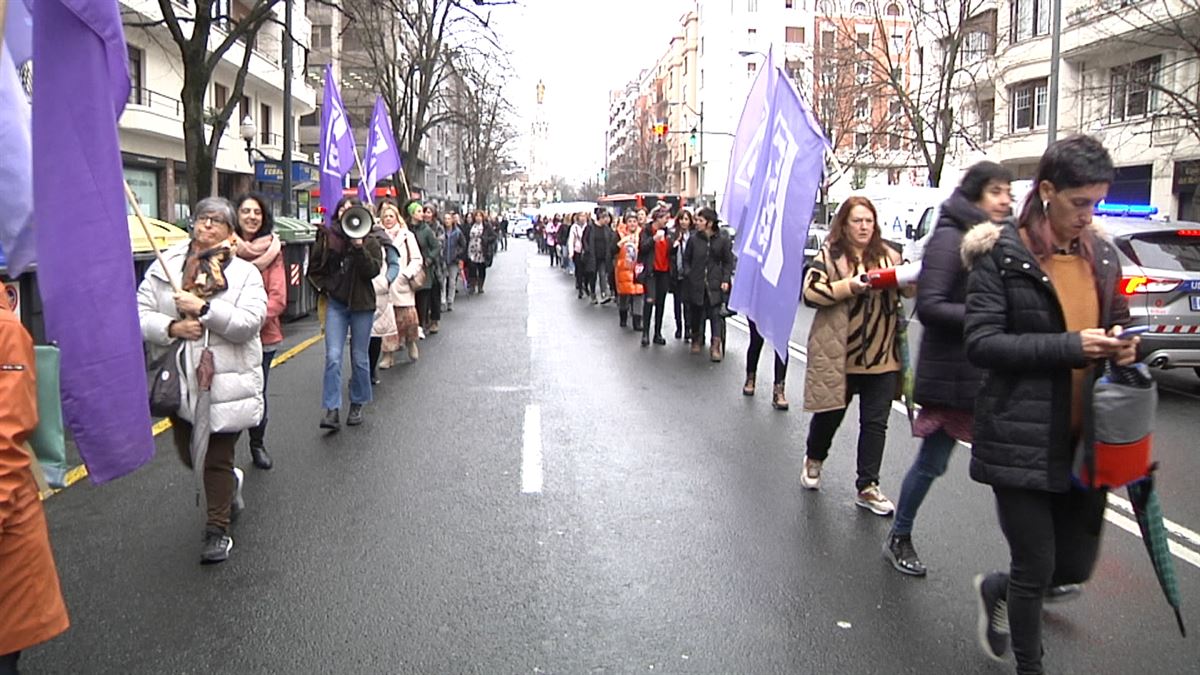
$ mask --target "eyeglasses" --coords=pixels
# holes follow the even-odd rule
[[[229,224],[225,219],[214,216],[200,216],[195,219],[194,224],[197,226],[201,226],[210,227],[214,225],[219,225],[227,228]]]

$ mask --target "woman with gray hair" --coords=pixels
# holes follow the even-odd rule
[[[163,252],[162,261],[151,265],[137,291],[141,331],[153,357],[165,352],[179,339],[185,344],[180,351],[181,407],[170,416],[176,448],[184,465],[192,467],[190,450],[194,401],[198,398],[197,365],[205,346],[212,351],[215,370],[211,388],[211,405],[208,421],[211,432],[204,469],[207,517],[201,563],[218,563],[227,559],[233,543],[229,533],[231,519],[242,507],[241,492],[243,473],[234,466],[235,448],[241,431],[256,426],[264,412],[261,329],[267,314],[267,298],[261,275],[253,264],[236,256],[231,241],[236,220],[233,207],[227,200],[216,197],[203,199],[195,206],[191,240]]]

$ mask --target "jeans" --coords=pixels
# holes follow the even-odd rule
[[[847,407],[856,393],[860,398],[860,428],[857,446],[857,468],[856,489],[861,490],[873,483],[878,484],[891,404],[896,392],[898,372],[876,374],[846,374],[846,401]],[[846,407],[835,410],[815,413],[810,421],[806,454],[812,460],[823,461],[827,459],[833,438],[845,415]]]
[[[1045,591],[1052,586],[1081,583],[1090,578],[1098,556],[1107,491],[1090,491],[1074,488],[1063,494],[1023,489],[994,487],[999,522],[1010,549],[1011,567],[1006,579],[1008,615],[1011,633],[1011,644],[1019,675],[1043,674],[1041,636],[1042,608]]]
[[[649,283],[645,284],[645,291],[646,321],[643,328],[643,333],[649,336],[651,313],[654,317],[653,333],[656,337],[661,336],[661,332],[669,283],[669,273],[655,271],[650,273]]]
[[[750,335],[750,342],[747,354],[747,374],[752,375],[756,374],[760,357],[765,341],[759,332],[754,321],[750,319],[749,323]],[[788,363],[772,350],[774,355],[774,384],[785,384]]]
[[[457,286],[457,281],[460,274],[460,269],[457,263],[448,268],[448,272],[443,279],[443,292],[442,303],[448,308],[452,308],[456,296]]]
[[[595,285],[593,294],[598,295],[601,299],[612,297],[613,294],[611,290],[610,277],[610,268],[601,262],[597,266]]]
[[[673,313],[676,332],[682,334],[686,331],[687,335],[690,335],[692,324],[690,316],[691,305],[684,300],[682,293],[682,280],[675,280],[675,289],[672,293],[673,299]]]
[[[258,425],[249,429],[250,446],[255,446],[262,447],[268,420],[268,388],[269,376],[271,369],[271,364],[276,354],[276,350],[273,346],[269,352],[264,349],[262,366],[263,372],[263,398],[264,406],[262,418]]]
[[[235,464],[235,449],[240,434],[235,432],[211,433],[205,456],[203,480],[207,510],[206,525],[227,532],[230,524],[232,503],[236,492],[236,481],[233,471]],[[192,424],[180,418],[171,416],[173,440],[182,463],[189,468],[193,467],[190,447],[193,429]]]
[[[893,535],[910,535],[918,511],[935,479],[944,474],[957,441],[943,430],[940,429],[923,440],[917,457],[903,480],[892,529]]]
[[[350,401],[354,404],[366,404],[372,400],[372,388],[370,376],[369,345],[375,310],[352,311],[344,304],[333,298],[328,298],[327,303],[325,346],[326,354],[322,396],[322,404],[325,409],[341,409],[342,391],[341,384],[343,355],[348,333],[350,337],[350,350],[352,367],[350,385]]]

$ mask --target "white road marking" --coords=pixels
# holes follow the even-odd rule
[[[541,493],[543,486],[543,458],[540,407],[534,403],[526,406],[524,421],[521,472],[521,487],[522,493],[529,494]]]
[[[1132,504],[1127,500],[1110,492],[1108,499],[1109,503],[1105,513],[1105,519],[1141,539],[1141,533],[1136,521],[1118,512],[1117,509],[1133,515]],[[1200,548],[1200,534],[1168,519],[1163,518],[1164,526],[1169,534],[1196,548]],[[1176,557],[1200,569],[1200,554],[1173,540],[1169,540],[1169,548]],[[788,347],[789,354],[804,363],[808,361],[805,347],[789,340]],[[748,334],[750,328],[743,318],[739,317],[728,319],[728,323]],[[894,401],[892,407],[898,413],[907,416],[907,409],[901,401]],[[969,449],[971,444],[960,443]]]

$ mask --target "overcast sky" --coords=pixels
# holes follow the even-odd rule
[[[603,165],[609,91],[624,86],[644,68],[652,66],[667,49],[672,36],[681,28],[679,20],[692,4],[689,0],[521,0],[521,6],[495,8],[493,19],[504,45],[511,51],[516,77],[507,95],[522,116],[518,123],[524,137],[512,156],[523,165],[528,162],[528,137],[536,106],[536,85],[540,78],[546,85],[546,114],[550,132],[549,168],[552,173],[562,175],[574,183],[597,176]]]

